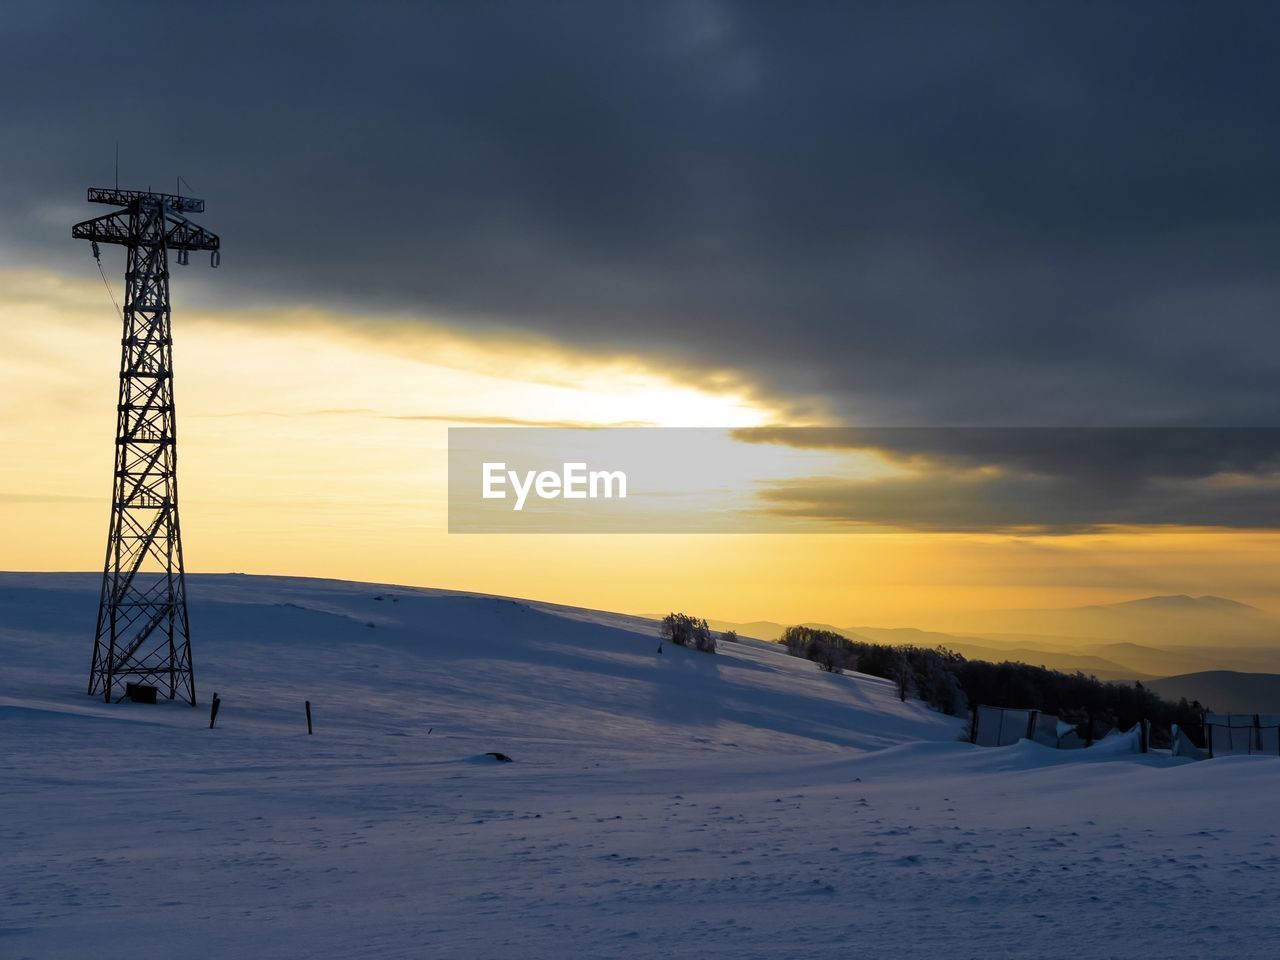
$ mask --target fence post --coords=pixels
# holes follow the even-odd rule
[[[1026,739],[1030,740],[1034,740],[1034,736],[1037,719],[1039,711],[1032,708],[1028,713],[1028,718],[1026,732]]]
[[[971,709],[971,721],[969,743],[976,743],[978,732],[978,706],[975,704]]]
[[[213,695],[211,703],[211,711],[209,729],[213,729],[215,724],[216,718],[220,705],[220,700],[216,691]]]
[[[1139,723],[1139,743],[1140,753],[1145,754],[1149,753],[1149,722],[1146,718],[1142,718]]]
[[[313,733],[312,724],[311,704],[309,700],[305,700],[305,709],[309,736]]]
[[[1089,712],[1087,720],[1087,728],[1086,747],[1092,746],[1094,739],[1094,718],[1092,712]]]
[[[1261,753],[1263,748],[1262,745],[1262,737],[1260,719],[1260,715],[1256,713],[1253,716],[1254,737],[1253,739],[1257,752]],[[1254,748],[1251,747],[1250,753],[1254,753]]]

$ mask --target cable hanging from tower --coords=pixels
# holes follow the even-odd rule
[[[122,318],[123,316],[121,309],[118,303],[115,299],[109,282],[105,275],[105,272],[101,263],[100,252],[97,242],[95,240],[92,244],[92,252],[96,262],[106,290],[118,316]]]

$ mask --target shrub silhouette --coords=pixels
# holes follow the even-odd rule
[[[691,647],[701,652],[716,653],[716,640],[705,619],[696,618],[682,613],[672,612],[662,619],[660,629],[660,638],[682,647]]]

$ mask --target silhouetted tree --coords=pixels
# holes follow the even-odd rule
[[[706,620],[679,613],[672,612],[662,619],[660,630],[660,635],[662,639],[683,647],[692,647],[702,652],[714,653],[716,649],[716,640]]]
[[[853,646],[848,639],[834,632],[802,626],[792,626],[785,629],[780,639],[792,655],[806,658],[817,663],[822,670],[839,674],[853,660]]]
[[[1112,727],[1128,729],[1144,718],[1152,724],[1152,745],[1168,746],[1170,726],[1175,723],[1195,740],[1200,736],[1204,708],[1196,701],[1167,702],[1140,683],[1104,682],[1080,672],[1070,674],[1024,663],[971,660],[945,648],[897,647],[849,639],[833,632],[794,625],[785,629],[779,641],[791,655],[815,661],[821,669],[837,673],[848,667],[893,681],[898,697],[918,696],[936,709],[955,715],[964,715],[972,704],[1039,710],[1077,725],[1083,738],[1091,726],[1096,737]]]

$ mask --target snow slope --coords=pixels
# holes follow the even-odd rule
[[[199,576],[189,580],[199,693],[224,698],[216,730],[208,730],[207,706],[106,704],[83,695],[98,578],[79,574],[0,574],[0,638],[8,667],[0,676],[0,957],[667,957],[1272,957],[1280,918],[1272,907],[1280,858],[1272,811],[1280,781],[1280,760],[1236,757],[1197,764],[1100,748],[1059,753],[1029,743],[988,751],[957,741],[961,723],[895,697],[883,680],[829,676],[765,643],[724,644],[716,657],[657,645],[649,620],[444,591],[282,578]],[[313,701],[317,734],[306,736],[302,700]],[[483,758],[487,750],[510,754],[513,764]]]

